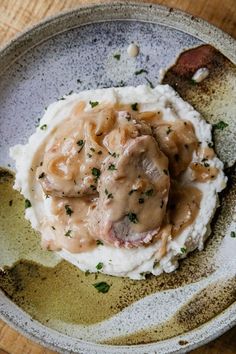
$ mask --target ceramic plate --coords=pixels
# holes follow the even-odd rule
[[[0,310],[3,319],[30,338],[62,353],[183,353],[219,336],[236,323],[236,239],[230,236],[235,229],[235,175],[233,166],[236,153],[235,142],[235,98],[236,73],[234,63],[236,59],[234,51],[235,41],[225,34],[204,22],[177,11],[154,5],[126,4],[112,4],[84,7],[48,20],[26,32],[12,42],[0,52],[0,163],[2,167],[0,175],[0,235],[1,296]],[[86,89],[125,85],[137,85],[150,81],[155,85],[159,80],[159,69],[169,67],[185,49],[199,46],[206,48],[211,54],[203,64],[210,67],[211,76],[200,85],[192,85],[181,56],[174,67],[167,72],[163,82],[169,83],[212,123],[222,120],[229,125],[224,130],[215,132],[216,150],[225,164],[229,182],[227,188],[220,197],[221,204],[212,223],[212,233],[203,252],[194,252],[181,262],[178,271],[140,281],[91,274],[87,276],[55,255],[41,250],[38,235],[33,232],[23,216],[24,209],[22,197],[12,189],[14,167],[9,157],[9,147],[17,143],[25,143],[28,137],[34,130],[47,105],[71,91],[78,91]],[[105,280],[113,285],[107,294],[98,293],[92,285],[96,277],[100,281]],[[140,55],[136,58],[128,58],[127,47],[132,41],[140,46]],[[149,72],[144,75],[134,75],[135,71],[143,68]],[[120,54],[120,60],[114,59],[114,54]],[[212,44],[216,49],[205,45]]]

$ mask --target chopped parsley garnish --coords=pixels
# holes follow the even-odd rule
[[[180,249],[182,253],[186,253],[187,249],[186,251],[186,248],[183,247]]]
[[[236,238],[236,233],[233,231],[231,231],[230,235],[232,238]]]
[[[88,153],[89,154],[87,154],[89,158],[92,158],[92,155]]]
[[[105,282],[97,282],[99,283],[94,283],[93,285],[97,291],[103,293],[107,293],[109,291],[110,287],[110,285]]]
[[[89,101],[89,103],[93,109],[95,107],[100,103],[98,101]]]
[[[9,202],[9,206],[12,206],[13,202],[13,200],[10,200]]]
[[[53,226],[50,227],[54,230],[55,230],[57,229]]]
[[[45,124],[41,126],[40,127],[41,130],[46,130],[47,129],[47,125]]]
[[[143,204],[144,202],[144,198],[139,198],[139,204]]]
[[[95,149],[92,147],[89,149],[93,152],[95,152]]]
[[[121,80],[118,85],[118,87],[124,87],[125,86],[125,82],[122,80]]]
[[[100,240],[96,240],[96,244],[99,245],[104,245],[102,241]]]
[[[102,151],[100,150],[96,153],[99,155],[103,154],[102,153]]]
[[[29,201],[31,200],[25,199],[25,209],[26,209],[32,206],[31,202]]]
[[[94,185],[90,185],[90,188],[95,191],[96,190],[96,186]]]
[[[84,145],[84,141],[82,139],[78,141],[77,144],[77,145],[82,146]]]
[[[137,215],[135,213],[129,212],[127,215],[129,219],[132,223],[137,223],[138,221]]]
[[[167,175],[168,175],[168,171],[165,169],[163,169],[163,172]]]
[[[119,61],[121,56],[120,54],[115,54],[113,57],[117,60]]]
[[[106,190],[105,188],[105,194],[106,194],[108,199],[112,199],[113,198],[113,194],[108,192],[107,188]]]
[[[77,79],[77,83],[80,84],[83,82],[79,79]]]
[[[110,164],[108,167],[108,170],[113,170],[111,171],[116,170],[116,168],[114,164]]]
[[[85,271],[85,276],[88,276],[90,273],[90,271],[88,270]]]
[[[153,90],[154,86],[150,80],[146,77],[145,78],[145,79],[148,83],[151,88],[152,88]]]
[[[100,177],[101,173],[99,169],[94,167],[92,169],[92,175],[96,178],[96,182],[99,177]]]
[[[69,205],[67,205],[69,204],[65,205],[66,214],[70,216],[72,215],[73,211]]]
[[[66,237],[71,237],[69,238],[73,237],[71,235],[72,230],[68,230],[64,235]]]
[[[167,135],[170,134],[170,133],[172,130],[168,125],[168,128],[166,132]]]
[[[45,173],[43,172],[37,177],[40,179],[45,177]]]
[[[85,141],[81,139],[82,140],[77,141],[77,145],[81,147],[80,148],[78,151],[79,154],[83,148],[85,144]]]
[[[131,114],[128,112],[126,112],[125,119],[126,117],[127,121],[130,121],[131,119]]]
[[[137,191],[137,189],[131,189],[128,193],[128,195],[132,195],[133,193]]]
[[[144,193],[146,194],[144,195],[148,196],[152,196],[154,191],[153,189],[150,189]]]
[[[110,153],[109,151],[109,155],[110,155],[115,158],[120,156],[119,155],[119,154],[115,153],[117,152]]]
[[[220,121],[212,126],[214,127],[212,128],[222,130],[226,128],[227,126],[228,128],[228,124],[223,121]]]
[[[75,91],[72,90],[67,94],[70,95]]]
[[[143,73],[149,74],[148,73],[148,71],[144,69],[142,69],[135,71],[134,75],[135,73],[135,75],[139,75]]]
[[[138,103],[135,103],[131,104],[131,106],[132,110],[137,111],[138,111]]]
[[[103,264],[104,263],[100,262],[96,265],[96,269],[99,270],[101,270],[103,268]]]

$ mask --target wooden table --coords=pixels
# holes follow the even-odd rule
[[[81,4],[86,4],[97,1],[85,0],[0,0],[0,45],[4,44],[20,32],[29,26],[36,23],[45,17],[56,14],[63,10],[73,8]],[[217,26],[235,38],[236,38],[236,0],[155,0],[154,3],[164,4],[170,7],[178,8],[200,17]],[[8,353],[13,354],[49,354],[53,352],[42,347],[32,342],[16,332],[3,322],[0,321],[0,354],[4,354]],[[224,335],[211,343],[192,352],[192,354],[236,354],[236,327]],[[107,2],[104,0],[102,2]]]

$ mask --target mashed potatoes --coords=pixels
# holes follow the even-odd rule
[[[101,272],[117,276],[125,276],[135,279],[143,279],[146,273],[157,275],[175,270],[178,265],[178,259],[186,257],[187,253],[197,248],[202,249],[205,240],[210,232],[210,222],[217,206],[218,194],[226,185],[222,162],[216,157],[212,148],[211,128],[191,106],[180,98],[172,88],[167,85],[160,85],[153,89],[146,86],[117,88],[86,91],[68,96],[49,106],[36,131],[30,138],[27,145],[17,145],[11,149],[11,155],[16,161],[16,177],[15,186],[26,198],[26,217],[35,229],[41,233],[43,246],[56,251],[64,258],[84,271]]]

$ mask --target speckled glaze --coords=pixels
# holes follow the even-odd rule
[[[159,79],[159,69],[170,66],[182,50],[206,43],[212,44],[231,60],[236,62],[235,41],[225,34],[201,20],[193,18],[181,12],[154,5],[146,5],[122,3],[81,8],[48,20],[17,38],[0,52],[0,70],[1,74],[0,87],[0,166],[11,167],[12,162],[8,154],[8,148],[16,143],[24,143],[35,128],[46,106],[71,90],[77,91],[93,88],[126,85],[137,85],[145,82],[145,76],[135,76],[134,72],[142,68],[148,71],[147,78],[155,85]],[[2,291],[0,299],[0,310],[2,318],[11,325],[32,339],[62,353],[118,353],[184,353],[215,338],[236,324],[235,282],[236,268],[235,254],[236,250],[236,239],[230,238],[230,232],[236,229],[233,213],[235,206],[235,173],[232,166],[235,158],[234,153],[226,147],[225,140],[235,136],[235,122],[233,125],[232,105],[236,79],[235,68],[227,59],[223,66],[224,74],[214,86],[215,91],[211,101],[225,106],[225,115],[230,131],[216,137],[216,148],[221,157],[229,166],[229,187],[221,197],[221,207],[213,221],[213,235],[207,244],[206,250],[201,253],[195,252],[189,259],[182,262],[179,270],[156,280],[149,279],[141,285],[123,282],[124,292],[130,293],[120,306],[121,310],[101,321],[88,324],[54,321],[46,323],[38,316],[37,309],[30,309],[27,314],[13,302]],[[206,98],[197,100],[190,87],[185,87],[180,93],[203,113],[210,122],[217,122],[219,118],[217,110],[213,110],[210,116],[207,98],[210,91],[196,91],[196,95]],[[140,55],[136,58],[128,58],[127,47],[132,41],[140,46]],[[62,266],[55,260],[50,264],[46,260],[41,262],[44,266],[55,267],[55,275]],[[119,62],[114,58],[114,54],[122,54]],[[223,91],[225,95],[223,103],[218,100]],[[17,273],[17,265],[11,268]],[[166,333],[165,338],[161,338],[161,333]],[[3,246],[0,252],[6,253]],[[222,82],[230,82],[222,86]]]

